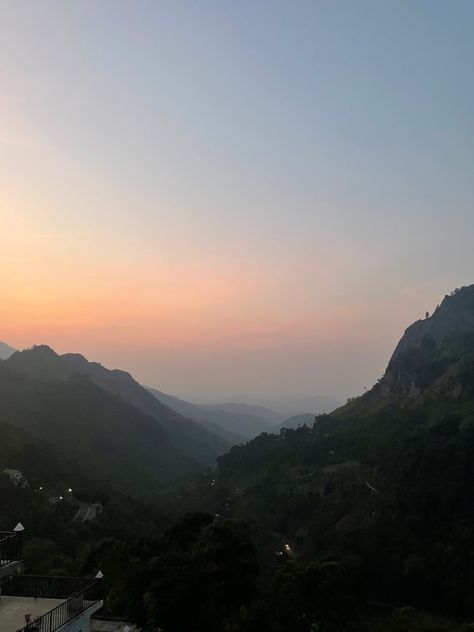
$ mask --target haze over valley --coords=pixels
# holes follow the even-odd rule
[[[472,632],[474,628],[474,81],[474,3],[463,0],[254,1],[94,0],[0,2],[0,632]]]

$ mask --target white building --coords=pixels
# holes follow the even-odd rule
[[[101,578],[78,578],[30,576],[14,573],[18,568],[21,551],[21,532],[0,533],[0,632],[91,632],[91,616],[104,605],[101,599],[102,583]]]

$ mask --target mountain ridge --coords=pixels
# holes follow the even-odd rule
[[[158,400],[176,412],[192,419],[202,425],[206,428],[214,432],[233,444],[241,443],[245,440],[244,436],[227,429],[216,421],[216,416],[211,413],[207,414],[200,406],[173,396],[165,393],[154,388],[146,386],[147,390]]]
[[[319,416],[311,426],[282,430],[279,435],[261,435],[244,446],[235,446],[219,459],[212,485],[203,483],[192,500],[227,518],[249,521],[256,526],[263,556],[275,571],[280,563],[308,566],[334,559],[356,578],[356,585],[368,602],[375,601],[471,617],[474,613],[471,591],[472,568],[469,562],[473,532],[474,499],[472,493],[474,450],[474,286],[467,286],[444,299],[432,322],[407,329],[381,378],[371,390],[331,413]]]
[[[290,429],[294,429],[300,427],[304,425],[312,425],[315,419],[315,415],[308,413],[304,413],[302,414],[294,415],[288,418],[283,421],[276,427],[275,432],[280,432],[281,429],[285,428]]]
[[[248,409],[246,404],[201,405],[189,402],[162,392],[155,388],[147,387],[150,392],[158,399],[180,414],[188,416],[209,428],[219,427],[225,438],[235,443],[240,443],[253,438],[261,432],[270,432],[273,425],[251,414],[240,412]],[[256,407],[250,406],[251,411]]]
[[[362,411],[366,413],[380,409],[392,402],[397,402],[403,406],[414,407],[421,396],[439,380],[443,378],[451,367],[451,372],[462,357],[467,357],[473,348],[474,336],[474,284],[455,290],[445,297],[432,315],[423,320],[416,321],[406,329],[391,356],[384,374],[368,392],[354,399],[332,413],[334,416],[350,414],[355,411]]]
[[[474,330],[474,285],[459,287],[446,295],[430,317],[427,311],[427,318],[416,321],[406,329],[402,337],[397,345],[389,362],[389,366],[400,354],[411,348],[420,346],[425,337],[432,338],[437,345],[442,342],[444,338],[457,334],[462,334]]]
[[[107,369],[97,363],[90,363],[80,354],[59,355],[46,345],[40,345],[31,349],[14,353],[9,359],[0,361],[0,415],[7,421],[23,428],[48,441],[90,468],[96,477],[117,479],[122,487],[142,495],[154,495],[160,486],[169,484],[177,477],[199,471],[213,464],[217,456],[227,450],[230,443],[191,420],[180,415],[160,402],[143,388],[127,372]]]
[[[30,349],[15,353],[8,361],[8,365],[29,376],[43,379],[47,377],[59,380],[65,380],[73,376],[86,376],[99,387],[119,397],[133,405],[144,413],[155,418],[168,430],[177,435],[176,440],[182,448],[192,456],[195,445],[194,442],[204,438],[215,444],[215,451],[216,455],[230,446],[230,442],[216,436],[207,429],[203,429],[194,421],[179,414],[158,400],[135,380],[130,373],[119,369],[108,369],[96,362],[90,362],[80,354],[69,353],[60,355],[46,345],[39,345]]]

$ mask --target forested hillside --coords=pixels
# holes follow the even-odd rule
[[[80,575],[84,573],[84,566],[92,550],[100,542],[108,538],[134,539],[139,533],[144,533],[152,524],[155,529],[163,528],[168,522],[156,506],[146,505],[118,492],[107,481],[94,479],[88,471],[44,441],[35,438],[26,431],[0,421],[0,531],[10,531],[19,521],[25,526],[23,557],[26,572],[32,574]],[[81,505],[94,502],[100,503],[102,509],[95,519],[86,523],[74,519]],[[23,485],[17,485],[11,481],[5,470],[19,470],[23,476]]]
[[[127,373],[120,371],[110,371],[95,363],[89,363],[81,356],[71,354],[59,356],[45,345],[33,349],[15,353],[7,360],[0,362],[0,415],[6,422],[27,430],[37,439],[51,443],[64,455],[79,463],[93,477],[108,480],[116,487],[143,498],[152,499],[159,489],[180,477],[214,464],[216,456],[227,450],[230,443],[189,419],[184,418],[159,402]]]
[[[446,298],[439,310],[447,324],[442,335],[402,342],[375,388],[329,415],[321,415],[310,425],[259,436],[219,457],[217,468],[194,476],[160,500],[160,509],[128,501],[103,482],[82,481],[79,465],[61,463],[52,448],[41,448],[56,475],[77,478],[78,486],[93,488],[93,495],[104,497],[106,516],[91,525],[76,525],[67,506],[47,507],[34,490],[13,488],[7,479],[0,477],[3,490],[13,508],[8,523],[25,507],[35,535],[44,541],[49,528],[52,534],[49,544],[34,539],[27,549],[27,569],[37,572],[54,568],[90,573],[101,567],[106,575],[106,608],[152,630],[175,632],[468,632],[474,616],[474,380],[474,331],[460,330],[448,310],[464,313],[463,323],[471,317],[473,285]],[[34,480],[44,463],[35,459],[39,445],[28,448],[28,435],[10,425],[4,429],[8,438],[0,457],[5,465],[23,464]],[[74,401],[76,383],[81,386],[80,396],[89,401],[88,391],[99,387],[76,377],[62,382],[64,401]],[[9,391],[21,395],[22,379],[11,377],[0,398],[2,408],[8,413]],[[34,398],[35,409],[22,409],[22,425],[38,423],[41,399]],[[71,416],[71,423],[85,424],[85,419]],[[153,418],[136,419],[137,428]],[[51,526],[54,519],[62,526],[60,533]],[[144,473],[130,467],[139,478]],[[430,332],[430,318],[423,321]]]
[[[474,616],[474,500],[471,492],[474,481],[474,332],[458,323],[472,322],[474,285],[447,296],[431,319],[444,318],[443,332],[431,338],[428,332],[436,330],[430,319],[425,320],[427,335],[410,342],[402,340],[381,381],[371,391],[329,415],[319,416],[314,424],[294,430],[284,430],[278,435],[263,434],[245,446],[237,446],[219,459],[219,467],[212,481],[201,481],[201,503],[213,512],[229,518],[245,520],[255,525],[259,549],[267,564],[277,570],[285,561],[291,587],[307,564],[333,562],[356,586],[365,600],[412,606],[468,617]]]

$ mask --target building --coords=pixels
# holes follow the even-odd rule
[[[99,577],[93,578],[82,578],[29,576],[18,573],[21,556],[22,531],[0,532],[0,632],[91,632],[91,616],[103,605],[101,599],[102,581]]]

